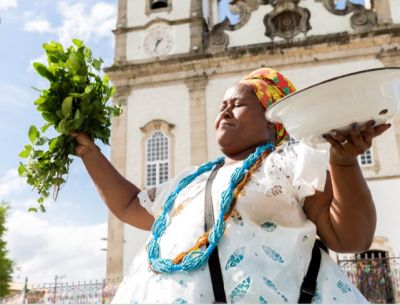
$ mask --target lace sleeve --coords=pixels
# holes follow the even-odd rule
[[[293,179],[292,184],[297,194],[298,199],[303,205],[305,197],[314,195],[316,190],[319,191],[323,191],[325,186],[326,178],[328,167],[328,154],[326,151],[314,149],[303,144],[293,145],[293,152],[291,153],[293,168]]]
[[[168,182],[165,183],[160,185],[156,187],[152,187],[144,190],[139,193],[138,196],[140,204],[152,215],[155,216],[158,212],[161,206],[161,203],[158,203],[157,197],[162,191],[162,190]]]
[[[174,190],[178,182],[184,177],[193,171],[195,169],[192,167],[183,171],[178,175],[176,177],[169,180],[157,186],[148,188],[142,191],[138,195],[139,201],[142,207],[144,207],[149,213],[155,217],[158,215],[167,197],[172,190]]]

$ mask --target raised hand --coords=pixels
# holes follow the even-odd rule
[[[82,132],[77,132],[75,131],[70,133],[70,136],[74,138],[76,140],[77,144],[75,148],[75,154],[80,157],[82,158],[88,151],[95,150],[93,149],[99,150],[98,146],[94,143],[94,142],[86,133]]]
[[[373,138],[377,137],[390,128],[391,124],[383,124],[375,126],[375,121],[372,120],[366,123],[363,127],[355,123],[351,125],[351,130],[348,136],[337,130],[333,130],[328,134],[324,134],[323,137],[331,144],[330,155],[330,163],[335,165],[346,166],[357,164],[357,156],[364,153],[368,149],[371,147]]]

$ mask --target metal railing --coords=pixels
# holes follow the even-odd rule
[[[358,255],[350,259],[339,259],[338,264],[350,279],[371,303],[400,303],[400,257],[381,257],[363,258]],[[26,284],[23,291],[7,298],[0,299],[0,303],[15,304],[51,304],[55,303],[62,304],[107,304],[111,302],[122,279],[118,279],[98,281],[64,283],[60,282],[49,283],[30,287]]]
[[[341,268],[355,285],[367,299],[371,303],[387,304],[400,302],[400,257],[380,257],[363,258],[359,255],[357,255],[351,259],[339,259],[338,263]]]
[[[107,304],[111,302],[122,279],[119,278],[110,280],[82,282],[74,282],[70,283],[66,282],[54,283],[47,283],[35,286],[28,287],[27,284],[24,290],[18,293],[2,299],[0,297],[0,303],[14,304],[56,304]]]

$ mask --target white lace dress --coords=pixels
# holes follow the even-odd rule
[[[322,191],[325,184],[327,164],[327,153],[300,144],[280,147],[269,156],[244,189],[227,224],[225,232],[218,248],[226,295],[228,303],[297,303],[301,284],[308,267],[316,235],[316,226],[307,219],[302,207],[305,197],[314,194],[316,189]],[[190,272],[177,272],[170,274],[156,274],[149,269],[145,245],[133,261],[128,273],[124,278],[112,302],[113,303],[212,303],[214,299],[209,270],[207,264],[198,270]],[[191,248],[204,231],[204,191],[209,171],[197,178],[180,193],[170,214],[170,223],[160,241],[161,258],[173,258],[179,253]],[[366,303],[365,299],[351,283],[332,259],[322,250],[321,265],[317,281],[317,290],[312,303]],[[169,192],[174,189],[180,180],[196,168],[191,168],[156,189],[156,197],[151,200],[147,191],[141,192],[139,196],[141,204],[153,215],[157,215]],[[212,188],[215,217],[219,214],[221,192],[226,189],[233,170],[243,162],[239,162],[220,169],[214,181]]]

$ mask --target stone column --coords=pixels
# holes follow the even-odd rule
[[[204,50],[204,33],[205,29],[202,8],[202,0],[191,0],[190,13],[190,51],[196,53],[202,53]]]
[[[115,63],[121,63],[126,61],[126,48],[127,34],[125,30],[127,26],[127,0],[119,0],[118,9],[118,14],[117,21],[116,30],[113,31],[115,35]]]
[[[111,161],[115,168],[125,177],[126,171],[126,149],[127,127],[127,114],[128,110],[127,103],[127,94],[128,90],[120,89],[117,88],[117,93],[113,100],[113,104],[118,104],[123,108],[123,113],[118,117],[113,119],[111,133]],[[123,274],[123,266],[124,224],[120,221],[109,211],[108,218],[108,228],[107,249],[106,278],[111,279],[122,278]]]
[[[374,9],[377,15],[377,24],[380,25],[385,25],[392,24],[392,20],[390,6],[389,0],[374,0],[373,3]]]
[[[193,165],[198,165],[207,161],[207,135],[206,112],[205,90],[207,82],[207,75],[197,76],[186,80],[185,82],[189,90],[190,102],[189,112],[190,118],[191,163]]]

